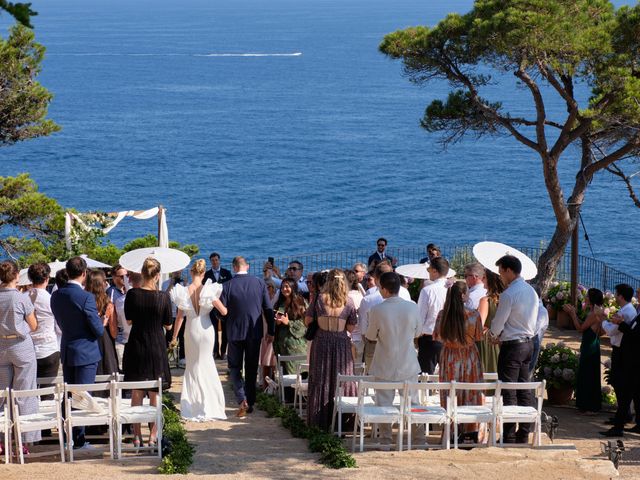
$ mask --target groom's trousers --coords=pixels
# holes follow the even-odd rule
[[[227,356],[229,369],[235,395],[239,405],[245,399],[249,406],[253,406],[256,398],[256,386],[261,339],[249,339],[240,341],[229,341]],[[243,363],[244,365],[244,381],[242,374]]]

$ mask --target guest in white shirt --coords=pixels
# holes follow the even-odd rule
[[[414,340],[421,332],[421,322],[418,309],[415,303],[405,301],[398,296],[400,285],[399,275],[393,272],[386,272],[379,277],[380,293],[384,301],[371,309],[369,313],[370,319],[366,333],[367,339],[377,342],[375,352],[369,373],[374,376],[376,381],[385,382],[403,382],[409,380],[415,380],[420,368],[414,346]],[[390,390],[376,391],[376,404],[380,406],[391,406],[393,402],[394,392]],[[380,436],[383,441],[391,439],[391,425],[383,425],[381,429]]]
[[[468,297],[465,303],[465,307],[471,310],[477,310],[479,305],[480,299],[487,295],[487,290],[484,285],[485,277],[485,269],[483,265],[477,262],[468,264],[464,266],[464,276],[468,289]]]
[[[549,317],[548,312],[541,299],[540,291],[538,287],[533,287],[539,299],[538,309],[538,313],[535,330],[535,334],[532,340],[533,342],[533,352],[529,367],[530,376],[533,382],[533,376],[539,355],[543,337],[549,325]]]
[[[496,262],[501,279],[507,287],[501,295],[494,319],[490,328],[491,336],[495,339],[499,338],[501,343],[498,361],[498,376],[501,381],[508,382],[526,382],[530,380],[529,367],[533,352],[533,343],[538,315],[539,299],[535,291],[520,275],[522,268],[520,260],[516,256],[505,255]],[[531,424],[520,424],[516,433],[514,423],[505,423],[503,434],[505,443],[527,443]],[[530,406],[532,402],[531,390],[504,390],[503,395],[504,405]]]
[[[609,380],[617,396],[621,381],[621,376],[625,366],[621,364],[620,349],[623,334],[619,329],[618,325],[606,319],[602,324],[603,329],[609,337],[612,349],[611,358],[610,378]],[[636,310],[631,301],[633,297],[633,288],[627,284],[619,284],[614,287],[616,303],[621,307],[614,316],[628,324],[630,324],[637,315]],[[635,406],[637,419],[640,423],[640,405]],[[631,417],[631,413],[629,413],[629,418]],[[637,402],[640,403],[640,398]]]
[[[37,366],[37,378],[58,376],[60,365],[60,342],[61,332],[56,322],[50,307],[51,296],[46,289],[49,280],[50,268],[46,263],[37,263],[30,266],[27,273],[28,277],[32,284],[32,288],[29,292],[29,297],[34,307],[34,311],[37,322],[37,329],[30,332],[35,351]]]
[[[358,285],[358,289],[363,296],[367,293],[364,287],[365,277],[367,273],[367,266],[363,263],[355,263],[352,269],[356,273]]]
[[[427,269],[431,283],[427,285],[421,290],[418,301],[418,305],[422,326],[421,334],[418,340],[418,358],[422,372],[433,374],[439,361],[440,352],[442,348],[442,343],[433,339],[433,332],[438,314],[443,308],[446,298],[447,291],[446,282],[446,276],[449,270],[449,263],[445,258],[440,257],[432,259]]]
[[[369,313],[372,308],[384,301],[379,288],[379,279],[382,274],[394,271],[389,262],[380,262],[370,275],[374,280],[376,285],[368,290],[358,309],[359,327],[361,334],[366,334],[369,323]],[[367,373],[373,359],[376,342],[364,337],[364,353],[365,371]]]
[[[298,290],[307,300],[309,296],[309,289],[307,285],[306,278],[303,274],[303,265],[298,259],[290,262],[285,272],[285,277],[292,278],[297,282]],[[276,272],[272,269],[267,268],[263,271],[265,280],[271,278],[277,288],[280,288],[282,279],[277,277]]]

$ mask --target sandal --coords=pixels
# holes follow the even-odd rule
[[[152,437],[149,438],[148,447],[156,447],[157,445],[157,437],[152,439]]]
[[[133,440],[133,444],[134,448],[139,449],[142,445],[142,440],[140,436],[136,435],[134,435]]]

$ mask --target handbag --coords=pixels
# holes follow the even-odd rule
[[[307,330],[304,336],[307,341],[311,341],[314,339],[319,328],[317,317],[317,295],[314,300],[313,319],[311,323],[307,326]]]

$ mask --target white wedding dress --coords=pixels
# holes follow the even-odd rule
[[[200,293],[198,312],[194,307],[188,293],[188,289],[179,284],[175,285],[170,293],[172,301],[186,315],[186,322],[184,335],[186,368],[184,373],[181,397],[181,416],[185,419],[191,421],[207,421],[217,419],[226,419],[224,394],[213,357],[214,339],[214,330],[209,315],[214,300],[219,298],[222,291],[222,285],[208,280],[203,286]]]

